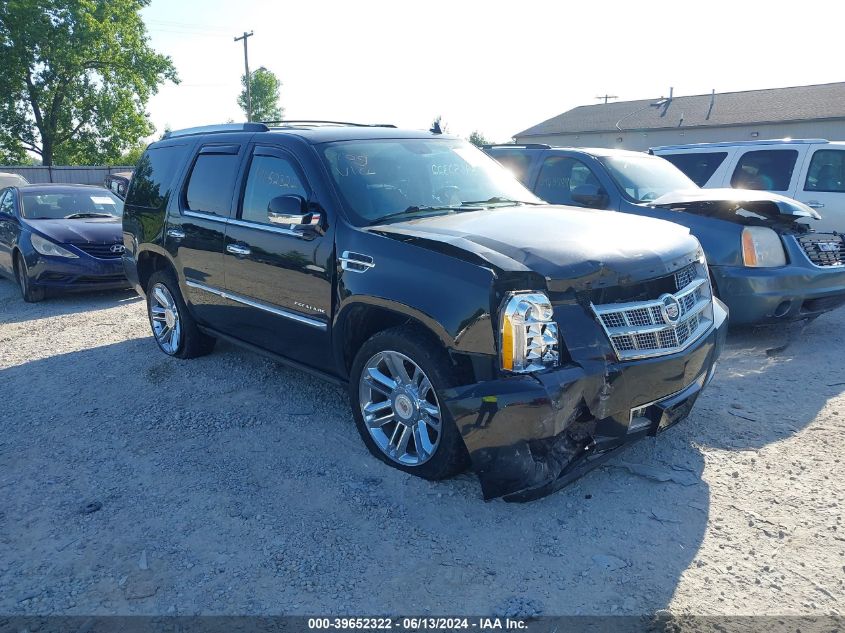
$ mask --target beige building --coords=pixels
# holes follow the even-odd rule
[[[827,84],[725,93],[673,97],[580,106],[514,135],[516,143],[543,143],[560,146],[617,148],[643,151],[656,146],[693,143],[791,138],[821,138],[829,140],[845,140],[845,82]]]

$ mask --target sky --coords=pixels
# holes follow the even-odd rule
[[[840,32],[845,6],[840,2],[723,1],[599,0],[566,1],[380,0],[155,0],[142,12],[153,48],[172,58],[182,83],[165,84],[147,106],[157,131],[246,119],[236,103],[244,70],[243,45],[233,39],[250,29],[249,56],[251,70],[264,65],[282,80],[281,101],[287,119],[322,119],[389,124],[418,129],[426,129],[439,114],[451,133],[466,136],[477,129],[490,141],[508,142],[515,133],[577,106],[598,103],[597,96],[608,94],[623,100],[658,98],[674,88],[674,96],[844,81]]]

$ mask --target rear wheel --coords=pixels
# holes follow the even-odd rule
[[[200,331],[185,304],[174,275],[168,271],[158,271],[151,276],[147,289],[147,299],[148,315],[155,340],[162,351],[168,355],[180,358],[192,358],[208,354],[213,350],[216,340]]]
[[[26,302],[33,303],[43,300],[45,296],[45,292],[43,288],[34,287],[29,279],[29,275],[25,260],[19,252],[16,256],[16,272],[17,280],[21,293],[22,297]]]
[[[364,344],[354,360],[350,378],[350,397],[358,432],[372,454],[389,465],[424,478],[436,480],[449,477],[465,469],[469,459],[462,438],[441,399],[442,390],[455,384],[451,367],[442,348],[434,346],[415,329],[404,326],[376,334]]]

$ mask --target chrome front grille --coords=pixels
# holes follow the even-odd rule
[[[592,309],[608,336],[619,360],[667,355],[680,351],[709,331],[713,323],[712,295],[706,263],[694,263],[674,273],[676,292],[664,294],[652,300],[598,305],[591,304]]]
[[[94,257],[101,259],[114,259],[122,257],[123,247],[122,241],[114,243],[70,243],[76,248]]]
[[[845,265],[845,244],[841,235],[831,234],[818,234],[813,233],[797,237],[797,241],[812,264],[821,267],[832,267]]]

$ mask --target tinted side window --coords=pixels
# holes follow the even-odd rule
[[[11,190],[8,190],[4,192],[0,191],[0,214],[9,215],[14,215],[14,196]]]
[[[670,162],[678,168],[699,186],[703,187],[709,180],[728,155],[727,152],[709,152],[705,153],[675,154],[660,156]]]
[[[804,187],[805,191],[832,192],[845,192],[845,150],[818,150],[813,154]]]
[[[239,158],[238,154],[222,154],[200,153],[195,162],[189,178],[186,193],[187,210],[224,216],[228,216],[230,211]]]
[[[524,184],[528,184],[528,180],[531,157],[527,155],[513,152],[496,152],[491,155],[518,178]]]
[[[580,161],[569,157],[548,157],[543,163],[535,190],[536,195],[546,201],[555,204],[573,204],[572,193],[578,186],[588,184],[600,187],[600,183],[589,168]]]
[[[186,145],[176,145],[149,149],[145,152],[138,164],[127,197],[127,204],[139,207],[155,209],[161,209],[165,207],[169,198],[174,177],[182,163],[188,149]]]
[[[292,163],[288,160],[280,157],[258,155],[253,157],[250,167],[245,188],[241,218],[246,221],[261,223],[270,223],[268,216],[268,203],[275,197],[286,195],[297,195],[308,200],[309,195],[306,187]]]
[[[759,150],[746,152],[740,159],[731,180],[731,187],[738,188],[777,191],[788,191],[798,154],[798,150]]]

